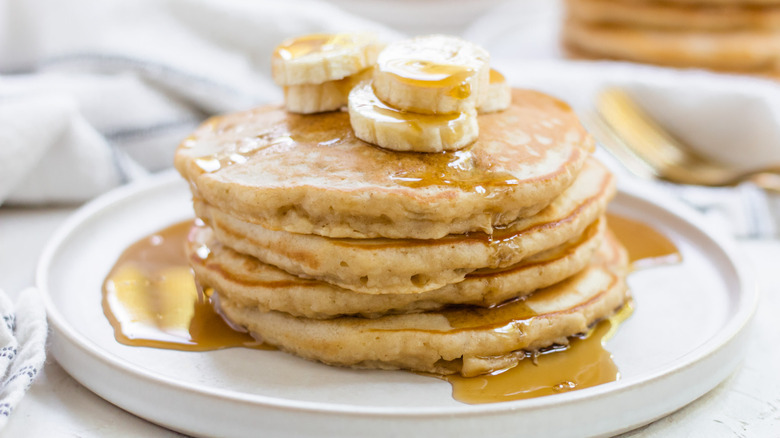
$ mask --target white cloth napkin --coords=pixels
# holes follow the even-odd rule
[[[20,294],[15,307],[4,291],[0,290],[0,343],[0,399],[0,430],[4,427],[14,409],[34,380],[38,372],[44,364],[47,329],[46,317],[43,305],[36,290],[31,288],[24,291]]]
[[[0,202],[30,203],[83,201],[149,171],[170,167],[175,146],[208,114],[238,110],[281,99],[281,90],[270,81],[270,53],[283,38],[307,33],[370,30],[389,40],[400,35],[374,22],[349,14],[325,2],[298,0],[252,2],[237,0],[0,0]]]

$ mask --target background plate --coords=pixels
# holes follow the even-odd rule
[[[186,352],[126,346],[116,342],[101,307],[101,284],[120,253],[131,243],[166,226],[192,217],[189,191],[178,175],[170,173],[119,189],[88,204],[67,221],[47,245],[38,268],[37,283],[43,293],[51,326],[51,353],[72,376],[101,397],[147,420],[191,435],[248,436],[262,432],[274,436],[398,436],[404,434],[435,436],[517,436],[519,430],[526,436],[562,437],[613,434],[645,424],[685,405],[714,387],[734,370],[743,356],[747,326],[757,301],[756,289],[747,283],[729,242],[697,227],[698,217],[679,204],[651,202],[648,192],[622,188],[609,210],[622,215],[643,220],[671,238],[681,251],[683,263],[639,271],[628,277],[637,310],[607,345],[621,371],[620,381],[574,392],[529,400],[481,405],[466,405],[453,400],[449,383],[405,372],[350,370],[312,363],[281,352],[235,349],[207,352]]]

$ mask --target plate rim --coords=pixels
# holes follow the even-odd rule
[[[175,186],[186,183],[172,170],[118,188],[104,194],[82,206],[60,225],[45,245],[36,268],[36,283],[45,306],[50,326],[75,347],[97,360],[119,371],[132,374],[149,382],[169,388],[256,406],[310,413],[397,418],[431,418],[524,412],[586,401],[623,393],[645,385],[650,385],[666,376],[679,373],[705,360],[742,333],[748,327],[757,307],[759,296],[757,288],[740,258],[733,240],[714,231],[702,221],[696,222],[699,215],[689,207],[650,187],[627,181],[619,181],[618,196],[626,196],[642,203],[653,205],[698,231],[720,249],[734,268],[739,289],[739,305],[718,332],[694,349],[679,357],[673,366],[606,384],[567,393],[530,399],[473,405],[468,404],[436,407],[370,406],[284,399],[276,397],[203,386],[162,376],[126,361],[110,352],[103,351],[99,345],[80,334],[57,308],[48,287],[49,270],[55,257],[73,232],[85,223],[109,211],[113,206],[122,204],[150,190],[176,190]]]

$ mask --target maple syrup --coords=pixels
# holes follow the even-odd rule
[[[678,249],[670,239],[655,229],[645,223],[614,214],[607,214],[607,220],[609,228],[628,251],[630,261],[634,269],[645,268],[658,265],[673,264],[681,261],[682,257]]]
[[[401,59],[383,64],[382,68],[400,82],[422,88],[446,88],[448,96],[459,100],[468,99],[472,94],[471,82],[477,74],[476,70],[462,65],[442,64],[425,60],[409,59]]]
[[[425,126],[434,125],[440,125],[445,126],[452,131],[453,136],[462,136],[462,125],[466,117],[473,116],[465,113],[437,114],[425,114],[401,110],[388,105],[374,95],[372,95],[369,102],[370,108],[377,116],[376,119],[387,123],[395,123],[402,124],[410,128],[412,132],[417,133],[421,131]],[[370,90],[369,86],[366,90]]]
[[[513,368],[486,375],[474,377],[463,377],[459,375],[439,376],[453,385],[453,399],[470,404],[499,402],[532,398],[561,393],[590,387],[618,380],[620,375],[610,353],[604,348],[604,344],[613,334],[618,325],[631,315],[633,308],[630,302],[610,318],[599,323],[586,334],[572,338],[568,346],[549,349],[535,355],[528,355]]]
[[[520,184],[517,177],[507,172],[497,171],[487,167],[480,166],[477,158],[469,147],[458,151],[435,153],[430,153],[418,160],[420,166],[411,166],[394,172],[389,178],[398,184],[413,188],[417,188],[433,186],[447,186],[456,187],[462,190],[486,193],[488,187],[512,186]]]
[[[210,290],[198,291],[183,247],[193,221],[185,221],[162,230],[135,243],[124,251],[104,282],[102,302],[104,313],[114,329],[115,338],[121,343],[127,345],[190,351],[202,351],[233,347],[269,348],[256,341],[247,333],[234,330],[216,313],[212,304]]]
[[[490,69],[489,76],[489,81],[491,84],[502,83],[506,81],[505,76],[496,70],[494,69]]]
[[[350,35],[346,34],[312,34],[285,41],[275,49],[274,56],[287,60],[290,60],[302,57],[312,53],[333,51],[342,48],[348,47],[354,44]]]

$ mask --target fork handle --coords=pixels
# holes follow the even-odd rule
[[[746,180],[751,182],[757,186],[767,191],[774,192],[772,193],[780,194],[780,173],[778,173],[767,171],[763,171],[750,175]]]

